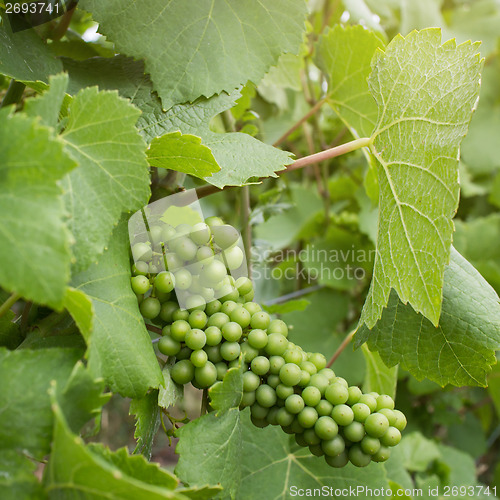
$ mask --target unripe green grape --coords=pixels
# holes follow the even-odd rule
[[[251,370],[256,374],[260,376],[263,376],[267,374],[270,368],[270,363],[269,359],[264,356],[258,356],[252,360],[251,365]]]
[[[383,409],[388,409],[393,410],[395,405],[394,406],[394,401],[390,396],[386,395],[380,395],[379,397],[378,395],[376,402],[377,402],[376,411]]]
[[[149,231],[149,235],[152,242],[155,245],[159,243],[163,240],[163,230],[161,226],[159,226],[153,225],[155,226],[150,226]]]
[[[325,454],[320,444],[316,444],[318,445],[312,445],[308,447],[312,455],[319,457],[326,455]]]
[[[222,356],[226,361],[230,361],[234,360],[239,357],[241,351],[240,346],[237,342],[229,342],[225,341],[227,342],[222,343],[220,348],[220,352]]]
[[[190,234],[192,227],[190,224],[184,223],[180,223],[182,224],[178,224],[175,228],[177,237],[184,236]]]
[[[270,409],[266,417],[267,422],[271,425],[278,425],[277,419],[277,415],[279,411],[280,408],[279,408],[275,406],[271,408]]]
[[[345,437],[350,441],[354,443],[362,440],[365,435],[365,429],[362,423],[355,421],[343,428],[343,432]]]
[[[321,399],[319,403],[315,406],[316,411],[317,411],[319,416],[331,416],[332,411],[333,409],[333,405],[325,399]]]
[[[290,425],[289,427],[292,433],[296,434],[303,433],[305,429],[302,427],[298,421],[297,416],[295,416],[293,421]]]
[[[224,225],[224,224],[223,220],[219,217],[215,216],[212,216],[205,219],[205,222],[209,227],[211,229],[216,226],[219,226]]]
[[[186,346],[184,346],[184,348],[183,346],[177,355],[176,354],[176,359],[179,360],[189,360],[192,350]]]
[[[359,403],[362,403],[367,405],[372,413],[376,411],[376,408],[377,404],[376,400],[372,395],[366,394],[362,394],[359,400]]]
[[[190,235],[191,240],[198,245],[204,245],[210,241],[211,235],[210,227],[204,223],[198,223],[193,226]]]
[[[203,282],[213,286],[219,283],[227,274],[225,265],[221,262],[217,260],[214,260],[204,265],[202,270],[200,276]]]
[[[180,259],[185,261],[189,261],[195,258],[197,250],[196,244],[187,237],[181,237],[173,241],[173,249]]]
[[[156,297],[162,304],[170,300],[171,296],[171,293],[169,292],[160,292],[157,290],[155,290],[155,295]]]
[[[229,301],[234,302],[238,308],[239,304],[235,301],[239,300],[239,296],[237,290],[236,290],[232,288],[231,289],[226,291],[222,297],[220,297],[220,299],[223,303]],[[217,292],[220,293],[220,291]]]
[[[214,346],[205,346],[204,349],[207,354],[208,358],[211,362],[215,364],[220,362],[223,360],[222,356],[220,352],[220,347],[221,346],[218,345]]]
[[[208,360],[204,366],[195,368],[195,379],[201,387],[206,388],[212,386],[216,382],[217,378],[217,370],[214,364],[209,361]]]
[[[302,359],[302,353],[297,349],[292,349],[288,348],[283,355],[284,358],[287,363],[293,363],[297,365],[297,366],[301,363]]]
[[[199,350],[195,350],[191,353],[190,360],[195,367],[198,368],[204,367],[208,360],[208,356],[206,352],[204,350],[200,349]]]
[[[131,278],[131,285],[132,289],[137,295],[144,294],[150,289],[150,283],[147,277],[142,275],[138,275]]]
[[[177,254],[173,253],[167,253],[165,257],[165,258],[167,262],[167,266],[168,270],[172,272],[182,268],[183,264],[184,265],[183,261]]]
[[[345,441],[341,436],[337,435],[331,439],[327,440],[323,440],[321,444],[323,450],[326,455],[333,457],[340,455],[345,449]]]
[[[221,308],[221,312],[225,314],[230,318],[231,313],[236,309],[238,308],[238,304],[234,301],[232,300],[228,300],[223,303]]]
[[[345,451],[340,454],[336,456],[329,456],[325,454],[325,459],[326,463],[332,467],[337,468],[342,468],[346,466],[348,464],[349,460],[347,453]]]
[[[222,335],[227,341],[232,342],[236,342],[241,338],[242,334],[242,327],[237,323],[232,321],[223,325],[221,329]]]
[[[335,374],[333,370],[329,368],[324,368],[318,371],[318,373],[324,376],[329,380],[330,384],[335,377]]]
[[[318,371],[319,371],[325,368],[327,363],[326,359],[325,359],[324,355],[323,355],[319,353],[311,353],[308,357],[308,361],[312,362],[316,367]]]
[[[329,416],[322,416],[318,418],[315,424],[314,429],[319,438],[323,440],[328,440],[334,438],[338,433],[338,426],[336,422]]]
[[[267,384],[274,388],[281,384],[279,383],[281,382],[279,376],[277,375],[270,374],[267,378]]]
[[[256,418],[261,419],[265,419],[269,411],[269,409],[261,406],[261,405],[256,402],[251,407],[251,415]]]
[[[203,312],[203,311],[206,307],[206,302],[205,298],[201,295],[197,294],[190,294],[186,299],[185,303],[186,309],[190,312],[200,311]]]
[[[376,401],[377,399],[380,395],[379,393],[375,391],[370,391],[372,392],[368,392],[367,394],[375,398]]]
[[[356,386],[350,386],[348,389],[348,397],[347,404],[352,407],[354,404],[358,403],[360,398],[362,394],[362,391]]]
[[[222,252],[220,255],[221,260],[228,269],[232,271],[238,269],[242,265],[244,258],[243,252],[239,246],[235,246]],[[241,294],[244,296],[245,294]]]
[[[170,292],[174,289],[175,283],[175,279],[171,272],[165,271],[161,271],[155,278],[154,282],[156,290],[160,292],[166,293]]]
[[[311,376],[308,371],[302,370],[301,371],[301,377],[300,381],[298,385],[301,387],[307,387],[309,384]]]
[[[316,374],[317,373],[317,369],[315,365],[311,362],[307,361],[302,361],[299,366],[301,367],[301,369],[306,371],[312,375]]]
[[[142,316],[148,319],[152,319],[156,318],[159,314],[161,309],[161,305],[158,299],[152,297],[148,297],[142,301],[139,307],[141,312]]]
[[[218,327],[214,326],[209,326],[211,327],[206,328],[205,332],[206,340],[206,345],[209,346],[218,346],[220,343],[222,339],[222,335],[221,331]]]
[[[244,295],[248,293],[253,290],[253,286],[252,282],[249,278],[242,276],[236,280],[235,285],[240,295]]]
[[[133,245],[132,250],[132,254],[135,261],[149,261],[152,256],[152,251],[151,247],[147,244],[142,242],[140,242]]]
[[[228,368],[225,362],[216,362],[215,365],[217,372],[217,380],[221,381],[224,377],[228,370]],[[210,360],[210,361],[214,362],[211,360]]]
[[[348,390],[349,386],[347,381],[344,378],[336,376],[331,380],[331,384],[337,383],[343,386]]]
[[[270,366],[269,370],[271,374],[279,374],[281,367],[285,364],[285,360],[280,356],[270,356],[269,360],[270,364]]]
[[[292,363],[285,363],[285,365],[280,369],[279,376],[283,384],[287,385],[292,387],[296,385],[300,382],[301,376],[301,371],[300,367]]]
[[[270,315],[263,311],[257,311],[259,312],[255,312],[251,317],[251,321],[250,324],[253,329],[259,329],[264,330],[269,326],[270,320]]]
[[[284,427],[291,425],[294,420],[294,415],[287,411],[285,407],[281,407],[277,413],[276,418],[277,423],[281,426]]]
[[[276,391],[277,396],[282,400],[286,400],[290,395],[294,394],[294,390],[293,387],[290,387],[283,384],[278,384],[275,389]],[[277,375],[272,375],[275,376]]]
[[[295,434],[295,440],[298,445],[302,447],[307,447],[308,445],[304,438],[303,434],[301,433],[299,434]]]
[[[220,329],[227,323],[230,321],[229,317],[225,314],[221,312],[217,312],[215,313],[209,317],[207,324],[208,327],[215,326]]]
[[[144,276],[148,274],[149,268],[148,264],[146,262],[142,261],[138,261],[133,264],[132,269],[132,274],[135,276],[142,275]]]
[[[250,302],[254,300],[255,295],[255,291],[253,289],[252,291],[244,295],[243,298],[245,302]]]
[[[252,316],[257,313],[262,311],[262,309],[260,305],[255,302],[252,302],[247,300],[246,303],[243,304],[243,307],[249,311]]]
[[[158,350],[163,354],[169,356],[175,356],[181,350],[181,346],[180,342],[176,341],[171,337],[166,335],[159,339],[158,346]]]
[[[288,342],[286,338],[282,335],[278,333],[273,333],[268,336],[268,342],[265,348],[266,353],[272,356],[276,355],[279,356],[283,355],[287,348]]]
[[[197,250],[196,255],[196,260],[204,265],[206,265],[213,261],[214,257],[214,253],[212,249],[208,246],[202,246]]]
[[[364,453],[369,455],[373,455],[377,453],[381,446],[381,442],[376,438],[366,435],[362,440],[360,443],[361,448]]]
[[[253,392],[244,392],[240,403],[240,409],[241,409],[245,408],[254,404],[256,400],[255,391],[251,391]]]
[[[354,419],[354,413],[351,407],[345,404],[339,404],[334,406],[331,413],[332,418],[336,421],[338,425],[342,426],[346,426],[352,423]]]
[[[308,428],[312,428],[315,424],[318,419],[318,414],[316,410],[311,407],[307,406],[298,414],[297,419],[301,426],[306,429]]]
[[[314,386],[318,388],[323,396],[324,395],[326,390],[329,386],[329,382],[327,378],[322,375],[318,374],[315,374],[311,376],[309,384],[310,386]]]
[[[359,445],[354,445],[350,447],[348,454],[350,462],[357,467],[366,467],[371,461],[371,456],[364,453]]]
[[[187,346],[193,350],[197,350],[201,349],[205,346],[206,342],[206,337],[205,332],[198,328],[193,328],[185,334],[185,342]]]
[[[251,392],[256,390],[259,387],[260,383],[260,377],[251,371],[250,371],[243,373],[242,379],[243,381],[243,391],[247,392]]]
[[[266,384],[263,384],[258,387],[256,391],[256,402],[263,407],[269,408],[273,406],[276,402],[277,398],[275,390]]]
[[[196,311],[192,311],[189,315],[188,321],[191,327],[197,329],[203,329],[206,325],[208,320],[206,315],[203,311],[199,310],[194,310]]]
[[[240,235],[238,231],[233,227],[227,224],[223,224],[221,225],[211,226],[214,242],[221,248],[225,249],[230,247],[238,241]]]
[[[250,323],[251,319],[251,315],[250,314],[246,309],[241,306],[240,306],[236,308],[230,313],[230,317],[231,321],[238,323],[242,328],[246,328]]]
[[[268,341],[268,337],[265,331],[260,329],[254,329],[249,332],[248,337],[248,344],[256,349],[263,349],[267,345]]]
[[[401,411],[397,410],[393,410],[396,417],[396,422],[394,423],[394,427],[395,427],[401,432],[404,430],[407,424],[407,420],[405,416]]]
[[[387,430],[383,436],[380,439],[381,444],[385,446],[392,447],[397,445],[401,440],[401,434],[399,430],[395,427],[393,427],[389,426]]]
[[[362,403],[357,403],[352,406],[352,408],[354,416],[354,420],[361,423],[365,422],[367,418],[370,414],[370,409],[366,404]]]
[[[148,273],[150,274],[154,274],[158,273],[158,266],[151,262],[150,261],[148,268]]]
[[[309,428],[304,431],[303,434],[304,439],[309,446],[313,445],[317,445],[321,443],[321,439],[318,436],[313,428]]]
[[[168,243],[171,240],[176,237],[177,234],[175,230],[171,225],[167,224],[163,226],[162,231],[162,238],[161,238],[164,243]]]
[[[171,325],[165,325],[167,326],[163,327],[162,331],[162,335],[169,335],[170,337]]]
[[[188,322],[184,320],[178,320],[173,322],[171,326],[171,333],[170,331],[171,337],[180,342],[183,342],[185,339],[187,334],[191,329],[191,328]]]
[[[176,288],[180,290],[186,290],[191,286],[192,280],[192,276],[190,272],[186,269],[180,269],[174,273],[174,277],[175,283]]]
[[[386,432],[389,427],[389,422],[387,418],[383,415],[379,413],[373,413],[368,416],[364,424],[366,432],[370,436],[379,438],[383,436]]]
[[[283,335],[286,338],[288,335],[288,328],[285,322],[281,320],[277,319],[273,319],[275,320],[270,321],[268,328],[267,327],[268,334],[272,334],[275,333]]]
[[[173,321],[182,320],[187,321],[189,317],[189,311],[177,308],[172,314],[172,317]]]
[[[245,342],[241,344],[241,352],[245,361],[245,362],[250,363],[259,355],[259,351],[253,347],[247,342]]]
[[[377,412],[384,415],[388,419],[390,427],[391,426],[395,426],[397,419],[395,411],[387,408],[383,408],[377,411]]]
[[[302,392],[302,397],[306,405],[312,407],[316,407],[321,400],[321,394],[320,390],[316,387],[312,386],[307,386],[309,387],[304,388]]]
[[[208,316],[211,316],[216,313],[220,311],[222,304],[219,300],[215,300],[209,301],[206,306],[206,307],[205,311]]]
[[[384,446],[381,446],[378,452],[372,456],[372,460],[375,462],[383,462],[389,459],[391,453],[389,448]]]
[[[195,372],[195,368],[189,360],[181,360],[176,363],[172,368],[170,373],[172,380],[178,384],[183,385],[189,383],[194,377]]]
[[[297,414],[301,412],[304,408],[305,405],[304,401],[300,395],[296,394],[292,394],[286,399],[285,403],[285,407],[289,412],[293,414]]]
[[[334,405],[338,405],[343,404],[347,401],[348,397],[348,389],[341,384],[336,382],[327,387],[325,393],[325,397],[328,401]]]
[[[264,428],[268,426],[270,424],[264,419],[256,419],[255,417],[251,416],[251,421],[253,425],[259,428]]]
[[[228,362],[228,367],[231,368],[240,368],[240,361],[239,359],[235,359]],[[241,365],[242,369],[241,367],[242,372],[244,372],[248,371],[249,367],[248,363],[244,362],[242,362]]]

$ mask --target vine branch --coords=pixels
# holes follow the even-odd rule
[[[333,355],[329,362],[328,361],[327,367],[330,368],[347,346],[352,340],[356,331],[357,330],[352,330],[345,338],[340,345]]]

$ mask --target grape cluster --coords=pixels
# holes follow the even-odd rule
[[[281,320],[272,318],[253,299],[254,293],[251,281],[243,276],[236,279],[226,273],[231,268],[224,262],[224,272],[210,277],[201,270],[200,276],[206,277],[202,285],[223,281],[228,293],[214,300],[208,291],[191,301],[188,308],[183,309],[171,294],[178,276],[167,271],[154,274],[137,260],[133,267],[132,287],[138,296],[142,315],[162,326],[162,335],[158,343],[158,351],[174,360],[170,375],[175,382],[182,385],[190,383],[197,388],[205,389],[222,380],[228,369],[243,364],[243,395],[240,408],[250,407],[251,419],[255,426],[280,425],[285,432],[295,435],[296,442],[301,446],[308,447],[312,454],[325,457],[326,462],[333,467],[344,467],[349,461],[359,468],[368,465],[371,461],[382,462],[389,458],[391,447],[399,443],[406,421],[404,414],[394,408],[394,402],[390,396],[373,393],[363,394],[358,387],[350,385],[326,366],[326,359],[321,353],[307,353],[299,346],[288,340],[288,326]],[[217,230],[209,224],[206,238],[202,242],[208,249],[217,239]],[[225,249],[231,248],[227,241],[223,243]],[[237,240],[232,232],[232,245]],[[150,296],[145,298],[143,294],[150,292]]]

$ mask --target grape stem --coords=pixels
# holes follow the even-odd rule
[[[202,416],[207,413],[208,409],[208,391],[207,389],[203,389],[202,399],[201,404],[200,416]]]
[[[16,293],[12,293],[5,301],[0,307],[0,317],[1,317],[6,314],[15,303],[20,297],[20,295]]]
[[[286,169],[281,173],[292,171],[327,160],[349,153],[361,148],[370,146],[372,142],[372,138],[360,138],[332,148],[310,155],[298,159],[294,162],[286,167]],[[221,189],[213,185],[206,185],[196,189],[196,193],[199,199],[234,187],[241,187],[239,186],[226,186],[225,188]]]
[[[327,365],[328,368],[332,366],[333,364],[344,350],[347,346],[352,340],[356,331],[357,330],[352,330],[345,338],[335,352],[330,360]]]
[[[146,324],[146,329],[150,331],[159,334],[157,335],[162,335],[162,329],[158,327],[148,324]],[[152,342],[158,341],[160,339],[156,339]]]

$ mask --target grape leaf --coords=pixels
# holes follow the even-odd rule
[[[195,103],[177,105],[164,112],[157,96],[152,93],[152,86],[147,76],[143,74],[143,66],[141,62],[118,56],[111,60],[106,58],[93,58],[88,61],[78,62],[65,59],[65,67],[70,75],[69,93],[74,93],[88,85],[98,85],[102,89],[117,89],[122,96],[129,98],[142,112],[137,124],[138,128],[145,140],[149,143],[156,137],[176,131],[201,137],[202,143],[210,149],[221,170],[205,180],[220,188],[226,185],[242,185],[252,177],[261,177],[276,176],[275,172],[283,169],[285,165],[291,163],[290,154],[267,145],[244,133],[216,133],[210,130],[210,123],[213,117],[222,112],[233,107],[240,94],[236,90],[229,95],[223,93],[209,99],[198,99]]]
[[[49,397],[47,391],[52,380],[57,380],[62,388],[82,352],[81,350],[53,348],[49,349],[8,351],[0,348],[0,380],[2,380],[2,391],[0,391],[0,450],[4,451],[11,449],[27,452],[37,459],[41,459],[44,455],[50,451],[50,443],[53,423]]]
[[[174,406],[181,398],[183,394],[183,390],[184,386],[180,386],[173,381],[170,375],[170,371],[173,365],[173,362],[168,362],[164,367],[162,371],[163,377],[163,384],[159,387],[158,404],[160,407],[167,409],[171,406]]]
[[[16,80],[27,82],[34,82],[38,80],[48,83],[49,76],[58,73],[62,72],[62,64],[60,60],[55,57],[33,29],[28,29],[13,33],[8,22],[4,21],[0,27],[0,73],[8,76]]]
[[[248,410],[242,413],[243,443],[241,458],[243,469],[242,479],[237,496],[238,500],[252,500],[256,498],[277,499],[285,499],[297,497],[297,489],[310,489],[326,487],[329,494],[332,489],[355,488],[368,485],[372,488],[387,488],[388,484],[385,470],[383,465],[373,463],[362,469],[354,467],[350,464],[340,469],[335,469],[326,464],[323,458],[313,456],[308,449],[299,447],[291,437],[285,433],[278,427],[269,427],[262,429],[258,429],[251,424]],[[280,482],[276,478],[283,478]]]
[[[136,448],[134,450],[134,454],[139,453],[143,454],[147,460],[151,460],[153,442],[160,425],[160,410],[158,404],[158,390],[152,390],[143,398],[131,400],[129,414],[135,416],[135,430],[134,437],[137,442]]]
[[[66,206],[71,215],[70,225],[77,244],[73,248],[76,259],[75,271],[79,271],[88,267],[104,249],[114,226],[118,221],[122,212],[137,210],[147,203],[149,196],[149,174],[145,154],[145,145],[135,127],[140,112],[124,99],[120,98],[116,92],[98,92],[97,88],[89,88],[79,92],[72,101],[67,124],[62,135],[68,152],[79,162],[79,167],[71,172],[63,181]]]
[[[283,303],[279,303],[267,305],[263,305],[264,310],[271,314],[284,314],[297,311],[302,311],[306,310],[310,303],[307,299],[298,299],[294,300],[290,300]]]
[[[400,298],[437,325],[441,309],[444,266],[448,263],[453,229],[452,218],[458,206],[458,160],[459,144],[466,133],[479,92],[481,62],[478,52],[478,43],[465,43],[457,47],[453,40],[441,45],[440,30],[428,29],[418,32],[412,32],[405,38],[398,36],[387,47],[386,52],[378,51],[372,63],[373,70],[369,80],[370,90],[379,107],[379,117],[370,148],[376,159],[380,192],[377,247],[373,278],[360,321],[371,328],[381,316],[383,308],[387,305],[391,288],[395,289]]]
[[[425,471],[433,461],[439,459],[441,455],[437,445],[432,441],[426,438],[418,432],[413,432],[405,435],[398,446],[394,450],[394,454],[397,455],[398,461],[404,466],[406,470],[414,472]]]
[[[70,313],[82,334],[85,338],[89,338],[92,331],[94,318],[94,309],[92,301],[84,292],[68,286],[66,292],[64,299],[64,306]]]
[[[216,416],[218,416],[232,408],[238,408],[242,398],[243,392],[243,381],[242,376],[243,370],[240,362],[239,367],[230,368],[223,377],[223,380],[213,385],[209,390],[209,394],[212,407],[217,410]]]
[[[162,382],[162,377],[149,336],[138,308],[137,299],[130,286],[129,242],[125,221],[122,221],[114,232],[109,243],[109,247],[100,258],[99,262],[73,277],[73,286],[87,295],[92,300],[94,311],[94,327],[90,336],[84,336],[89,347],[87,353],[90,371],[96,377],[103,377],[112,390],[128,397],[137,398],[143,397],[150,387],[157,388]]]
[[[258,83],[270,66],[274,65],[282,52],[297,52],[301,43],[307,6],[303,0],[264,0],[250,4],[244,1],[208,1],[187,3],[183,0],[173,0],[166,4],[160,0],[151,1],[140,6],[132,0],[112,0],[105,3],[94,0],[82,0],[81,7],[92,12],[93,17],[99,24],[100,31],[113,41],[120,52],[146,61],[146,71],[150,74],[165,110],[175,104],[193,101],[201,96],[209,97],[222,91],[230,91],[249,80]]]
[[[41,485],[34,475],[37,465],[27,457],[20,454],[12,450],[3,450],[0,454],[0,497],[4,500],[42,500],[46,498]]]
[[[165,470],[159,468],[157,464],[150,464],[141,455],[129,456],[125,447],[113,453],[100,444],[87,445],[78,437],[71,433],[61,409],[52,391],[52,406],[54,413],[54,436],[51,456],[44,473],[44,484],[53,499],[75,497],[92,500],[101,498],[121,500],[140,500],[169,499],[184,500],[188,498],[173,490],[178,483],[175,477]]]
[[[371,71],[370,63],[377,48],[382,48],[385,44],[378,35],[359,25],[342,27],[341,25],[337,25],[320,36],[316,49],[316,63],[328,77],[329,83],[327,94],[324,98],[357,137],[365,137],[370,135],[376,124],[378,111],[376,103],[368,88],[367,79]]]
[[[201,144],[201,138],[190,134],[182,134],[178,130],[161,136],[153,139],[147,152],[147,158],[150,165],[156,167],[164,168],[186,173],[201,178],[207,177],[220,170],[220,169],[209,148]]]
[[[397,377],[398,368],[397,365],[390,368],[386,366],[377,352],[373,352],[369,350],[367,345],[365,343],[362,347],[362,351],[366,362],[366,370],[365,379],[363,385],[363,390],[365,393],[376,392],[389,395],[394,399],[396,395]]]
[[[63,143],[54,137],[51,130],[38,124],[34,119],[28,118],[21,113],[11,114],[7,108],[0,112],[0,155],[2,159],[0,166],[0,212],[2,216],[0,222],[0,285],[6,289],[17,293],[30,300],[57,308],[61,308],[70,269],[69,234],[64,223],[64,209],[61,197],[62,192],[56,182],[77,165],[63,150]],[[29,232],[29,243],[25,238]]]
[[[489,374],[488,381],[488,392],[492,400],[496,410],[496,414],[500,416],[500,364],[496,364],[493,368],[492,372]]]
[[[496,363],[495,350],[500,349],[500,306],[497,294],[478,272],[452,247],[450,264],[445,268],[445,275],[443,295],[443,305],[439,324],[437,328],[428,320],[414,311],[411,306],[402,304],[395,292],[391,292],[388,306],[384,311],[381,318],[371,331],[364,324],[355,336],[357,344],[367,340],[370,350],[377,350],[383,360],[389,367],[399,363],[419,380],[426,377],[443,386],[448,383],[458,386],[468,385],[485,386],[487,374],[491,371],[491,366]]]

